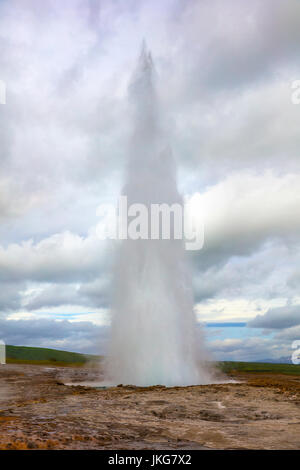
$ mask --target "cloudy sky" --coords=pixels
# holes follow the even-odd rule
[[[196,209],[205,219],[205,244],[203,250],[191,255],[194,272],[195,309],[199,323],[204,323],[209,347],[218,359],[248,360],[291,356],[291,342],[300,337],[300,106],[292,103],[292,83],[300,78],[300,2],[296,0],[180,0],[114,0],[0,0],[0,78],[6,85],[6,104],[0,104],[0,336],[9,344],[51,347],[87,352],[105,352],[109,325],[109,285],[114,246],[96,238],[97,208],[102,203],[115,202],[121,188],[130,123],[128,119],[127,86],[136,61],[141,42],[145,38],[154,58],[158,90],[170,143],[178,163],[178,180],[181,192],[196,201]]]

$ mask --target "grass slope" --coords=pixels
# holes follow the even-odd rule
[[[244,362],[232,362],[229,361],[225,362],[218,362],[219,367],[224,373],[237,372],[252,372],[259,373],[257,372],[272,373],[287,374],[296,375],[300,375],[300,365],[289,364],[279,363],[266,363]]]
[[[97,360],[100,357],[91,355],[86,355],[78,353],[44,348],[29,347],[6,345],[6,353],[7,363],[19,363],[42,364],[71,365],[82,365],[88,362]]]

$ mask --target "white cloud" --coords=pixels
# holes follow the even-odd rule
[[[18,244],[12,244],[5,248],[0,246],[0,259],[1,279],[4,281],[25,280],[47,282],[63,282],[80,280],[83,278],[90,279],[97,275],[105,265],[108,253],[104,252],[108,245],[104,242],[99,240],[92,234],[85,238],[69,232],[53,235],[35,244],[31,240]]]
[[[211,252],[212,256],[223,255],[246,255],[270,238],[293,237],[298,236],[300,229],[300,174],[290,174],[277,176],[270,171],[259,175],[249,172],[234,173],[215,185],[208,188],[199,198],[199,212],[203,214],[205,227],[205,240],[204,251]]]
[[[265,312],[273,306],[281,305],[285,303],[285,299],[267,299],[261,298],[249,299],[242,297],[238,298],[234,297],[232,299],[228,298],[220,298],[212,299],[196,304],[195,309],[196,314],[199,321],[213,322],[217,321],[226,322],[243,322],[251,319],[259,312]]]

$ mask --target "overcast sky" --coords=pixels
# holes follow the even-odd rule
[[[109,321],[109,286],[114,247],[109,243],[98,240],[95,231],[98,220],[96,212],[101,203],[115,201],[121,189],[126,144],[130,130],[128,115],[127,86],[144,37],[154,57],[157,86],[169,141],[178,164],[178,182],[182,194],[195,200],[196,208],[205,220],[205,248],[191,256],[194,270],[195,309],[199,323],[217,324],[206,329],[210,347],[217,358],[242,360],[290,356],[292,340],[300,338],[300,106],[292,103],[292,82],[300,79],[300,2],[296,0],[189,0],[126,0],[42,0],[0,0],[0,79],[6,83],[6,104],[0,104],[0,335],[9,344],[52,347],[87,352],[105,351]],[[238,322],[240,327],[223,326]]]

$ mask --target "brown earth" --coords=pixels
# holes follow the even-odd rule
[[[69,383],[96,380],[98,373],[96,368],[47,367],[34,365],[0,365],[0,449],[209,449],[300,449],[300,377],[265,373],[235,374],[234,378],[241,382],[199,386],[167,388],[160,386],[144,388],[131,386],[102,389],[64,384]]]

